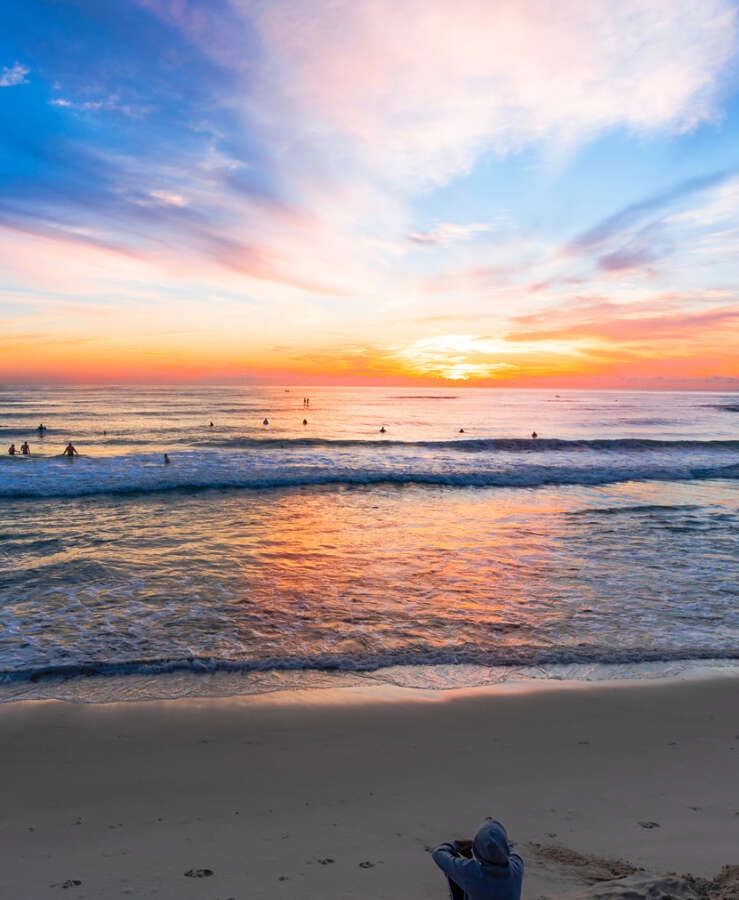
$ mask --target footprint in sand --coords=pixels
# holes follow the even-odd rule
[[[197,869],[190,869],[183,874],[187,877],[198,878],[209,877],[214,874],[213,870],[206,868],[201,868]]]
[[[78,879],[70,879],[64,882],[63,882],[61,886],[63,889],[67,889],[73,887],[79,886],[83,883]]]
[[[364,869],[374,867],[374,863],[370,861],[363,861],[359,863],[359,867]]]
[[[648,829],[652,829],[661,827],[659,823],[651,821],[639,821],[639,825],[643,828]]]
[[[330,858],[322,858],[317,860],[321,865],[327,865],[332,864],[334,863],[334,859]]]

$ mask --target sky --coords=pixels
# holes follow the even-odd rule
[[[0,382],[161,382],[193,380],[287,384],[410,384],[524,387],[739,390],[739,4],[720,0],[326,0],[4,0],[0,28]]]

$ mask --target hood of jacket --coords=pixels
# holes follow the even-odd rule
[[[507,866],[509,862],[509,856],[510,850],[506,831],[503,825],[496,820],[490,819],[483,824],[477,832],[473,840],[473,853],[475,858],[484,865]]]

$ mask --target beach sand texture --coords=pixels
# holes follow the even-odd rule
[[[557,897],[588,889],[589,882],[630,872],[629,867],[611,869],[583,856],[625,860],[652,873],[687,872],[708,878],[739,858],[739,733],[736,677],[572,687],[552,684],[534,691],[507,689],[448,694],[354,690],[215,700],[92,705],[44,702],[6,704],[0,710],[0,761],[4,781],[0,840],[2,896],[15,899],[145,897],[209,900],[280,898],[443,900],[447,892],[427,850],[443,840],[469,835],[488,814],[501,819],[527,860],[523,898]]]

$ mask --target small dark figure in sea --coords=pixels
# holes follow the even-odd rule
[[[385,429],[384,425],[379,429],[380,433],[386,433],[386,429]]]
[[[37,429],[38,432],[40,436],[43,435],[46,430],[46,426],[43,425],[43,423],[40,423]]]
[[[478,830],[473,840],[459,840],[442,844],[433,851],[432,858],[447,877],[451,900],[520,900],[524,868],[524,861],[508,841],[505,827],[498,820],[488,819]]]
[[[266,418],[264,418],[262,423],[264,426],[269,425],[269,420]]]
[[[533,431],[531,435],[531,438],[534,439],[538,438],[538,435],[536,431]]]
[[[63,455],[70,457],[77,455],[79,455],[78,452],[70,441],[63,452]]]
[[[14,443],[11,443],[8,448],[8,454],[12,456],[17,454],[16,448]]]
[[[169,465],[171,461],[167,453],[164,453],[164,460],[163,460],[165,465]]]
[[[308,422],[308,420],[304,418],[302,421],[302,424],[305,426],[307,426]]]
[[[209,423],[209,427],[214,427],[214,424],[212,420]]]
[[[20,451],[21,449],[21,454],[26,455],[30,455],[30,447],[27,441],[25,441],[21,446]]]
[[[460,435],[461,434],[465,433],[464,428],[460,428],[459,431]]]

